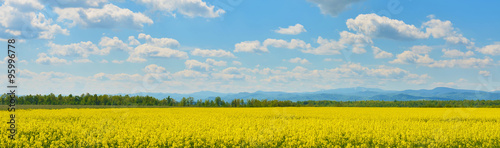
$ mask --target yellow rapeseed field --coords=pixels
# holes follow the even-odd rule
[[[19,131],[14,141],[8,139],[7,130],[3,130],[0,142],[0,147],[500,147],[500,109],[480,108],[335,108],[323,107],[311,108],[307,107],[291,108],[127,108],[105,109],[56,109],[16,110],[16,120]],[[1,129],[8,129],[9,111],[0,111]]]

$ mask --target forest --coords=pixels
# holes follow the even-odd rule
[[[294,101],[285,100],[251,99],[234,99],[229,102],[223,100],[219,97],[215,97],[214,99],[196,99],[192,97],[184,97],[178,100],[170,97],[159,99],[149,96],[110,95],[85,94],[77,95],[71,95],[64,96],[60,94],[56,96],[56,95],[52,93],[48,95],[32,95],[18,96],[16,104],[23,105],[102,105],[111,106],[115,105],[138,106],[161,106],[184,107],[492,107],[496,108],[500,107],[500,100],[429,100],[407,101],[381,101],[377,100],[357,101],[338,101],[322,100]],[[2,105],[9,105],[10,96],[4,93],[0,98],[0,100]]]

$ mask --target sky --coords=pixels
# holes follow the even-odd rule
[[[228,93],[264,91],[307,92],[339,88],[361,87],[378,88],[389,90],[426,89],[441,87],[489,91],[500,91],[499,77],[500,33],[500,9],[496,8],[500,2],[486,1],[479,3],[473,1],[355,0],[196,0],[136,0],[132,1],[118,0],[0,0],[0,43],[7,51],[7,39],[16,38],[18,94],[80,94],[84,93],[99,94],[134,93],[144,92],[185,93],[208,91]],[[3,73],[1,83],[4,88],[7,84],[7,73]],[[7,69],[7,58],[3,58],[0,65]]]

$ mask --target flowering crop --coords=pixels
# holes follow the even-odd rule
[[[290,108],[285,108],[126,108],[104,109],[54,109],[16,110],[16,119],[18,132],[15,140],[9,140],[6,130],[0,140],[0,147],[500,147],[500,109],[484,108],[332,108],[322,107],[314,108],[306,107]],[[0,110],[0,121],[8,121],[9,112]],[[0,124],[0,129],[8,129],[8,123]]]

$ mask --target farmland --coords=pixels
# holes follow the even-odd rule
[[[11,140],[4,136],[0,138],[0,147],[114,147],[118,146],[131,147],[199,147],[211,146],[222,147],[338,147],[358,146],[363,147],[441,147],[448,146],[457,147],[461,146],[478,147],[500,147],[500,110],[493,108],[385,108],[303,107],[261,108],[186,108],[130,108],[76,109],[28,109],[16,111],[16,118],[18,133],[15,140]],[[0,111],[0,121],[8,121],[8,111]],[[8,124],[0,124],[0,128],[7,129]]]

